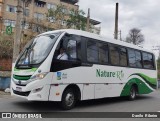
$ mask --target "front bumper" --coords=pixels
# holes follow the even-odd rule
[[[27,99],[27,100],[36,101],[48,101],[49,97],[49,93],[50,85],[48,84],[43,84],[41,86],[38,80],[30,83],[33,83],[31,84],[27,84],[26,86],[22,86],[16,85],[13,81],[12,79],[11,82],[11,95]],[[38,89],[36,88],[43,88],[39,91],[35,92],[34,90]],[[20,89],[22,90],[19,90]]]

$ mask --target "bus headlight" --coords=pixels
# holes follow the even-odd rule
[[[38,74],[30,78],[30,80],[33,80],[31,81],[36,80],[40,80],[44,78],[48,73],[42,73]]]

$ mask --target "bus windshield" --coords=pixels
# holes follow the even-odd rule
[[[17,65],[17,67],[25,66],[30,67],[32,65],[40,64],[48,55],[50,52],[59,35],[61,34],[59,33],[53,33],[55,34],[43,35],[39,36],[33,39],[31,43],[27,45],[22,53],[19,58],[16,65]]]

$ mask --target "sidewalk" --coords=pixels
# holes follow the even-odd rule
[[[0,95],[10,95],[10,93],[6,93],[6,92],[0,90]]]

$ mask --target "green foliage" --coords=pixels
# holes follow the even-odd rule
[[[49,9],[47,14],[46,12],[46,17],[52,19],[52,22],[53,20],[56,26],[57,24],[56,29],[60,29],[63,28],[62,23],[62,21],[66,22],[66,27],[68,28],[72,28],[80,30],[85,30],[86,26],[86,18],[84,16],[85,14],[83,10],[77,10],[71,9],[69,13],[68,14],[67,10],[64,5],[60,4],[58,5],[57,5],[56,9]]]
[[[49,9],[47,14],[46,15],[47,19],[49,16],[53,21],[54,19],[54,21],[59,29],[63,27],[62,26],[61,22],[64,21],[65,21],[65,16],[66,14],[65,9],[66,9],[64,5],[60,4],[58,5],[57,5],[56,9],[52,8],[54,9]]]
[[[160,58],[158,58],[157,63],[157,67],[159,71],[160,69]]]
[[[13,49],[14,39],[14,35],[13,34],[9,35],[5,34],[0,34],[0,58],[12,58],[13,54]],[[34,36],[26,36],[28,37],[23,37],[23,40],[21,40],[21,49],[25,46],[28,41],[32,39],[31,38]],[[1,66],[0,69],[2,69]]]
[[[0,72],[3,68],[2,65],[1,67],[0,65]]]
[[[158,79],[160,79],[160,56],[157,61],[157,65],[158,73]]]
[[[13,44],[14,38],[12,33],[12,35],[0,34],[0,58],[12,58],[13,50]]]
[[[69,15],[69,19],[67,21],[67,26],[68,28],[72,28],[72,27],[79,30],[85,30],[86,26],[86,18],[84,17],[85,13],[83,10],[76,10],[72,9]]]

